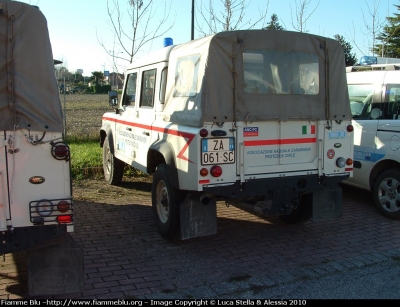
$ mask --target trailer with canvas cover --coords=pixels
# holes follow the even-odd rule
[[[53,58],[46,20],[38,7],[15,1],[0,0],[0,228],[0,254],[10,254],[20,251],[26,251],[28,268],[28,284],[30,294],[34,295],[76,292],[83,287],[83,266],[82,251],[69,234],[74,231],[74,203],[73,205],[69,147],[63,136],[64,130],[62,108],[55,75]]]

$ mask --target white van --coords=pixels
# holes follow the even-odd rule
[[[400,219],[400,97],[400,61],[398,65],[372,65],[368,67],[347,67],[347,80],[354,130],[354,170],[353,177],[346,179],[344,183],[364,189],[372,191],[375,204],[380,212],[385,216],[392,219]]]

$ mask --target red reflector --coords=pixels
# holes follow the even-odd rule
[[[61,224],[62,223],[71,223],[72,221],[72,216],[70,215],[59,215],[61,216],[57,216],[57,222]]]
[[[201,137],[206,137],[208,134],[208,130],[204,128],[199,131],[201,132],[199,132]]]

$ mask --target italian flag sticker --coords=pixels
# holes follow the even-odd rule
[[[304,135],[315,134],[316,132],[316,126],[314,125],[305,125],[307,126],[302,126],[302,134]]]

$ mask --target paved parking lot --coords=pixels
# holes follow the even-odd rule
[[[400,263],[400,238],[399,221],[390,220],[380,215],[374,208],[371,193],[344,185],[343,198],[343,217],[338,220],[320,223],[309,222],[299,226],[285,224],[275,217],[263,218],[234,207],[218,203],[218,235],[178,242],[167,242],[158,234],[154,223],[149,199],[136,203],[114,203],[76,202],[76,224],[74,238],[84,249],[84,292],[64,295],[69,298],[123,299],[146,298],[255,298],[263,291],[277,287],[297,281],[311,282],[313,278],[328,277],[336,272],[348,272],[377,264]],[[4,256],[1,260],[0,285],[0,299],[28,298],[24,252]],[[284,293],[272,292],[275,298],[287,298]]]

